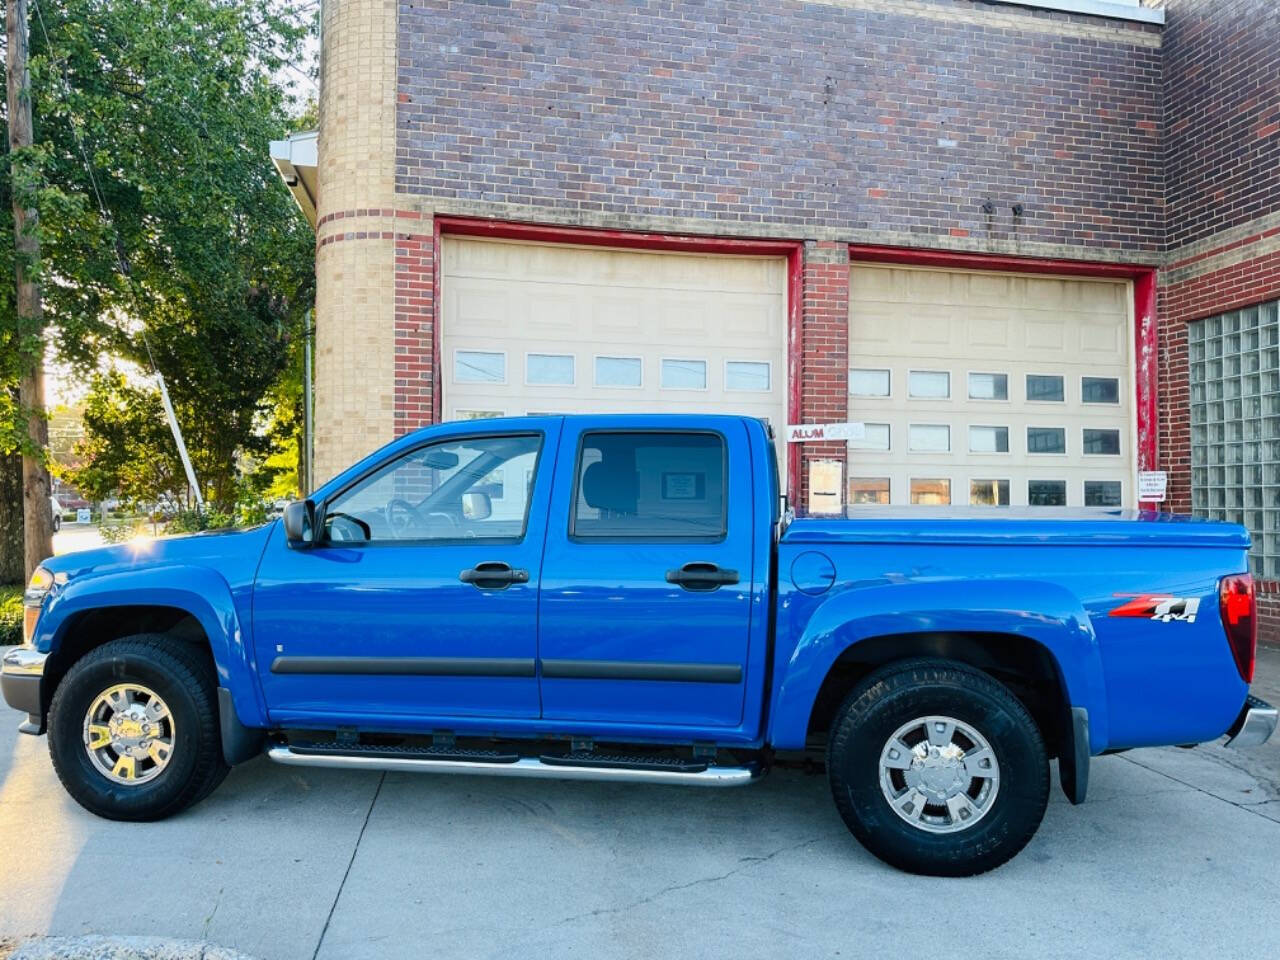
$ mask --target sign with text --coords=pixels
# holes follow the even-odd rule
[[[790,425],[786,426],[786,442],[791,443],[837,441],[861,440],[865,438],[865,424],[861,422],[848,422],[844,423]]]
[[[1167,479],[1167,471],[1139,471],[1138,476],[1138,502],[1162,502],[1166,501]]]

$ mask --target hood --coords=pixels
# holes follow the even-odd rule
[[[239,579],[246,571],[250,573],[255,569],[273,525],[280,521],[272,520],[265,524],[244,530],[210,531],[181,536],[139,540],[52,557],[42,563],[43,567],[56,575],[63,574],[69,581],[88,574],[99,574],[182,564],[195,564],[217,570],[229,580]]]

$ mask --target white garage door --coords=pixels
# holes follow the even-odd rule
[[[849,503],[1069,506],[1135,506],[1131,296],[1128,282],[858,264],[851,271],[850,322],[850,419],[867,422],[867,439],[851,443],[847,473]]]
[[[786,264],[783,258],[702,255],[446,237],[443,244],[442,305],[443,414],[446,419],[584,412],[712,412],[767,417],[778,427],[785,423],[785,373]]]

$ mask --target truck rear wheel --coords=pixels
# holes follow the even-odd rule
[[[1049,790],[1048,756],[1034,719],[1012,693],[989,675],[963,664],[941,659],[917,659],[891,664],[870,674],[850,693],[837,712],[829,738],[827,766],[836,806],[849,829],[870,852],[889,864],[912,873],[942,876],[968,876],[994,869],[1016,855],[1033,836],[1045,813]]]
[[[84,808],[107,819],[133,821],[161,820],[202,799],[219,784],[229,770],[222,756],[216,704],[216,681],[207,654],[184,641],[160,635],[135,635],[103,644],[75,663],[57,687],[49,712],[49,747],[55,770],[69,794]]]

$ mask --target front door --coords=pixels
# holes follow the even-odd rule
[[[567,419],[559,459],[543,571],[540,629],[543,717],[585,727],[592,723],[724,728],[742,723],[752,601],[752,491],[745,425],[736,422],[722,430],[677,430],[584,428]]]
[[[458,434],[401,453],[316,506],[321,535],[312,549],[289,549],[280,524],[270,538],[258,575],[254,598],[254,643],[263,691],[273,723],[304,725],[376,723],[386,729],[431,727],[435,717],[538,717],[536,628],[543,532],[551,476],[540,476],[537,464],[553,462],[555,439],[540,432],[480,433],[459,424]]]

